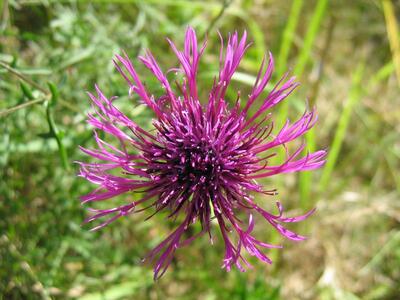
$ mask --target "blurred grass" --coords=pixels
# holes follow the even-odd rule
[[[349,123],[352,116],[352,112],[354,107],[360,99],[362,94],[361,87],[361,82],[365,66],[365,62],[361,62],[354,73],[352,78],[350,90],[348,98],[341,113],[332,143],[331,147],[329,147],[329,152],[326,165],[323,170],[320,182],[318,187],[322,190],[326,190],[330,181],[331,181],[331,176],[340,153],[343,141],[348,130]]]
[[[294,69],[294,74],[301,78],[304,72],[304,70],[311,57],[312,48],[327,10],[329,2],[328,0],[319,0],[316,5],[306,34],[304,40],[302,49],[299,54],[297,63]],[[302,172],[299,176],[299,181],[300,203],[301,207],[305,209],[310,207],[310,204],[313,205],[311,200],[312,178],[312,172]],[[306,151],[309,153],[316,151],[315,131],[314,127],[304,136],[307,143],[307,147]],[[316,99],[311,99],[312,102],[309,109],[313,109]]]
[[[248,0],[222,1],[148,1],[108,0],[96,1],[10,0],[1,2],[0,43],[0,171],[0,294],[3,299],[299,299],[397,299],[399,294],[400,268],[399,238],[400,204],[399,86],[396,81],[398,32],[395,28],[400,11],[396,1],[300,1]],[[260,238],[285,244],[283,250],[269,252],[274,258],[274,266],[266,266],[254,260],[254,269],[243,274],[235,270],[227,273],[219,268],[223,254],[223,246],[217,234],[212,247],[206,238],[197,240],[189,247],[179,250],[170,270],[160,282],[153,282],[151,267],[140,263],[141,258],[174,226],[160,215],[144,223],[145,216],[137,215],[123,219],[96,233],[88,232],[88,227],[81,225],[87,213],[79,204],[79,197],[93,187],[75,176],[74,161],[83,159],[77,145],[93,146],[91,128],[85,124],[85,115],[90,107],[85,91],[91,91],[97,82],[107,95],[121,96],[118,102],[120,108],[144,127],[150,129],[151,112],[124,96],[127,87],[114,69],[110,58],[125,49],[132,58],[150,48],[165,70],[177,62],[164,40],[165,35],[181,44],[187,24],[193,25],[202,36],[208,31],[209,42],[199,73],[204,98],[218,67],[219,44],[216,29],[224,35],[235,30],[241,32],[246,29],[254,42],[234,79],[234,88],[228,91],[229,100],[235,100],[237,87],[246,96],[254,81],[257,69],[266,50],[273,51],[277,64],[276,79],[288,69],[301,79],[302,86],[274,111],[275,120],[298,117],[305,109],[307,96],[320,115],[315,130],[307,138],[309,149],[329,148],[328,162],[325,169],[299,176],[289,175],[264,181],[266,186],[279,187],[280,199],[292,215],[317,205],[317,212],[302,226],[292,228],[311,238],[299,245],[286,242],[274,234],[262,220],[258,220],[256,231]],[[146,70],[137,64],[139,71],[150,90],[160,94],[159,86]],[[271,208],[277,198],[259,198],[259,202]],[[24,77],[17,76],[3,66],[8,66]],[[333,15],[335,31],[330,21]]]
[[[294,0],[291,7],[286,26],[282,34],[282,40],[280,44],[280,47],[277,59],[277,71],[278,76],[282,76],[286,72],[287,64],[294,37],[295,37],[296,30],[299,20],[301,12],[304,2],[303,0]]]
[[[392,1],[388,0],[384,0],[382,1],[384,16],[385,16],[387,32],[391,50],[392,51],[393,61],[395,65],[397,77],[398,82],[400,87],[400,42],[399,31],[397,22],[395,9]]]

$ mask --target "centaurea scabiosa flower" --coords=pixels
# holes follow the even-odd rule
[[[183,80],[173,88],[150,51],[139,59],[154,75],[162,86],[164,92],[161,97],[155,97],[144,85],[127,55],[117,55],[114,64],[129,86],[129,94],[136,94],[154,113],[153,130],[149,131],[143,129],[114,106],[114,97],[108,99],[96,85],[96,94],[88,93],[93,103],[94,113],[89,114],[88,121],[92,126],[114,137],[118,143],[118,147],[102,139],[94,132],[98,148],[81,150],[96,159],[96,163],[81,163],[80,175],[98,186],[94,191],[82,197],[82,203],[99,202],[128,192],[140,192],[142,198],[110,209],[90,209],[94,214],[85,221],[89,222],[102,218],[103,222],[92,229],[98,229],[121,217],[133,212],[150,211],[150,216],[160,212],[167,212],[168,217],[179,221],[179,225],[157,246],[145,258],[154,263],[154,278],[159,278],[166,271],[177,248],[184,246],[203,233],[213,234],[212,223],[217,224],[225,247],[223,266],[228,272],[233,265],[242,270],[250,266],[244,255],[244,250],[268,264],[272,261],[263,251],[267,248],[281,247],[261,241],[254,236],[254,215],[258,214],[282,235],[290,240],[301,241],[303,237],[283,227],[283,223],[299,222],[307,218],[313,210],[299,217],[284,218],[282,204],[277,203],[279,213],[275,215],[262,208],[255,200],[255,194],[274,195],[276,190],[265,190],[257,180],[278,174],[317,169],[324,164],[326,151],[319,151],[302,156],[304,144],[288,155],[281,164],[275,165],[270,164],[275,149],[285,145],[303,135],[316,123],[316,116],[314,111],[304,113],[295,123],[288,122],[274,134],[269,110],[287,97],[298,86],[294,78],[288,79],[284,76],[267,95],[261,95],[271,78],[274,64],[271,53],[267,66],[264,59],[251,92],[240,105],[240,95],[232,106],[227,101],[226,92],[233,75],[249,45],[246,41],[246,31],[241,38],[236,32],[228,37],[226,48],[221,37],[220,69],[206,100],[200,99],[197,75],[199,61],[207,44],[199,45],[194,30],[188,27],[182,52],[172,42],[168,41],[180,64],[180,68],[174,70],[183,73]],[[199,221],[202,230],[193,234],[189,228]],[[254,114],[249,113],[253,106],[257,107]]]

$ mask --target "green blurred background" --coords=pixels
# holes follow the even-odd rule
[[[0,299],[233,299],[400,299],[400,142],[399,111],[400,56],[399,31],[400,1],[378,0],[284,0],[185,1],[181,0],[122,1],[100,1],[2,0],[0,28],[0,168]],[[169,36],[181,47],[187,25],[193,25],[201,39],[208,33],[208,46],[200,67],[199,84],[205,96],[218,69],[219,44],[218,29],[225,38],[228,32],[247,30],[253,43],[234,78],[228,100],[235,100],[235,90],[240,89],[245,96],[250,89],[264,54],[272,50],[276,61],[275,83],[287,69],[296,75],[303,85],[285,102],[274,110],[274,120],[299,117],[306,105],[318,107],[319,119],[316,128],[306,138],[310,149],[329,148],[328,164],[322,169],[311,173],[282,175],[264,182],[266,186],[279,188],[280,196],[258,199],[272,208],[275,201],[280,200],[288,210],[288,215],[300,214],[315,206],[318,211],[304,223],[291,228],[310,237],[303,243],[282,241],[263,220],[258,220],[257,234],[260,239],[284,244],[283,250],[269,252],[275,262],[271,267],[252,260],[254,268],[245,273],[234,270],[228,273],[220,268],[224,249],[216,230],[217,241],[212,247],[205,235],[188,247],[179,250],[167,274],[159,282],[153,282],[151,266],[141,264],[141,258],[175,226],[160,214],[147,221],[141,213],[122,219],[93,234],[82,222],[88,213],[79,203],[79,197],[94,187],[76,176],[75,160],[87,160],[78,149],[78,145],[93,146],[92,133],[84,118],[91,107],[85,91],[93,91],[95,82],[108,94],[121,96],[119,103],[123,111],[146,128],[150,128],[152,113],[126,97],[127,87],[113,67],[111,58],[124,49],[133,58],[150,48],[164,69],[175,66],[177,61],[164,38]],[[140,64],[135,64],[150,90],[160,92],[157,83]]]

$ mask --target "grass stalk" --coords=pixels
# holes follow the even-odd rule
[[[316,6],[311,19],[310,24],[307,31],[305,36],[303,45],[298,58],[298,61],[294,69],[294,74],[300,77],[303,73],[306,66],[309,61],[314,43],[315,40],[321,25],[321,23],[326,12],[328,7],[329,0],[318,0]]]
[[[303,0],[294,0],[290,13],[287,24],[283,34],[279,55],[277,63],[277,72],[278,76],[282,76],[286,69],[289,56],[296,30],[299,18],[302,8],[303,4]],[[289,106],[287,102],[284,101],[281,105],[277,119],[277,126],[283,125],[288,115]]]
[[[318,74],[316,79],[311,87],[311,92],[308,99],[310,108],[314,108],[319,92],[319,90],[323,75],[325,61],[330,48],[333,35],[334,29],[336,22],[336,18],[331,15],[329,19],[329,24],[323,47],[319,64],[318,69]],[[311,200],[312,184],[312,180],[313,172],[306,172],[299,173],[299,175],[300,206],[304,209],[308,209],[309,207],[314,205],[314,201]],[[313,127],[305,136],[306,141],[309,152],[314,152],[316,149],[316,139],[315,130]]]
[[[397,80],[400,87],[400,42],[398,25],[396,19],[395,10],[393,4],[391,0],[383,0],[382,2],[388,37],[392,54],[392,58],[395,66]]]
[[[296,30],[300,15],[304,2],[303,0],[294,0],[287,20],[287,24],[284,30],[282,35],[282,39],[278,56],[277,61],[277,75],[280,76],[286,71],[289,56]],[[288,107],[288,103],[284,101],[281,105],[279,110],[279,114],[277,120],[278,127],[279,126],[284,123],[287,116]],[[279,244],[281,236],[275,232],[271,232],[271,239],[272,243]],[[276,251],[271,251],[270,256],[273,261],[279,261],[279,253]],[[278,265],[278,263],[272,265],[273,271]],[[283,185],[282,181],[278,181],[279,185]],[[283,150],[280,156],[284,155]]]
[[[328,6],[328,0],[322,0],[318,1],[313,13],[308,29],[305,36],[304,41],[293,72],[297,77],[301,77],[308,62],[311,56],[311,52],[322,21]],[[287,118],[288,114],[289,106],[287,102],[284,102],[282,105],[278,115],[277,124],[280,125],[284,123]],[[282,50],[281,54],[285,55],[286,50]],[[289,26],[290,21],[287,25]],[[293,37],[293,32],[291,36]]]
[[[330,181],[332,173],[339,155],[343,142],[350,120],[353,109],[362,96],[361,82],[364,70],[364,62],[361,62],[357,68],[352,77],[352,82],[348,99],[342,111],[334,137],[331,147],[330,147],[326,165],[323,170],[323,171],[319,185],[319,190],[322,191],[326,189]]]
[[[295,34],[300,14],[303,6],[304,0],[294,0],[292,5],[285,29],[282,36],[282,40],[277,61],[277,73],[280,77],[286,69],[289,55]]]
[[[43,98],[41,99],[37,99],[29,101],[4,110],[2,111],[0,111],[0,118],[19,110],[30,106],[36,104],[41,103],[47,100],[47,98]]]

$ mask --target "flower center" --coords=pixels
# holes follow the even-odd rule
[[[205,183],[210,182],[214,178],[217,165],[217,158],[214,151],[210,147],[200,145],[195,147],[188,147],[183,150],[180,155],[179,161],[176,165],[178,177],[179,182],[186,182],[190,184]]]

